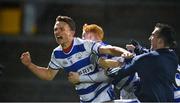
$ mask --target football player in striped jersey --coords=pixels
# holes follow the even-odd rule
[[[71,76],[71,72],[77,72],[81,75],[89,75],[94,73],[99,72],[99,69],[94,66],[90,61],[90,56],[92,52],[93,51],[94,51],[98,54],[107,54],[115,56],[120,56],[123,54],[128,55],[132,55],[131,53],[124,49],[119,47],[113,46],[106,46],[96,42],[82,39],[74,37],[75,33],[75,25],[74,20],[67,16],[58,16],[55,23],[54,28],[54,34],[56,41],[59,45],[53,50],[50,61],[48,67],[42,67],[35,64],[31,61],[31,57],[29,52],[23,52],[20,58],[22,63],[36,75],[40,78],[46,80],[53,80],[56,75],[58,71],[63,69],[65,72],[69,73],[69,76]],[[113,99],[113,94],[111,86],[109,83],[99,82],[100,83],[95,82],[93,83],[80,83],[75,85],[75,89],[76,89],[78,94],[80,97],[80,101],[83,102],[98,102],[109,101]]]

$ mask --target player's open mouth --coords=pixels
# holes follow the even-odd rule
[[[56,36],[57,39],[62,39],[62,36]]]

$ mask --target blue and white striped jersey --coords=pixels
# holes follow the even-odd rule
[[[175,102],[180,102],[180,88],[174,88],[174,98]]]
[[[137,73],[136,72],[135,74],[128,76],[120,80],[113,80],[112,82],[116,87],[116,88],[120,90],[120,99],[133,99],[137,98],[134,93],[137,89],[139,86],[139,84],[140,78],[139,78]],[[114,68],[110,71],[115,73],[120,69],[122,69],[118,67],[119,68]]]
[[[175,102],[180,102],[180,65],[178,65],[178,67],[177,72],[175,76],[175,80],[177,85],[178,86],[174,88],[174,96]]]
[[[53,50],[51,58],[51,62],[50,60],[49,65],[50,68],[58,70],[58,69],[62,69],[67,73],[71,71],[73,72],[77,72],[81,75],[88,75],[99,72],[99,68],[96,68],[90,61],[90,55],[92,51],[96,51],[94,52],[98,53],[98,49],[101,45],[102,44],[91,41],[87,40],[83,40],[79,38],[74,38],[73,43],[73,45],[69,53],[64,53],[61,46],[59,46]],[[104,101],[108,101],[112,99],[111,91],[109,91],[109,88],[111,88],[111,85],[107,83],[99,82],[101,83],[81,83],[77,85],[76,86],[77,93],[79,94],[81,103],[82,102],[92,102],[96,101],[100,102]],[[100,97],[105,97],[107,98],[100,99]],[[108,95],[109,97],[105,96]]]

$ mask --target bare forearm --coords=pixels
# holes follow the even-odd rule
[[[116,56],[120,56],[125,53],[130,53],[130,52],[122,48],[118,47],[114,47],[110,49],[110,54]]]
[[[99,49],[100,54],[108,54],[114,56],[120,56],[125,53],[130,53],[130,52],[120,47],[112,46],[104,46]]]
[[[27,67],[36,75],[40,78],[44,80],[52,80],[55,76],[58,70],[54,70],[49,68],[41,67],[32,63],[31,61],[31,57],[29,52],[26,52],[22,53],[20,58],[22,63]]]
[[[27,66],[36,76],[37,76],[41,79],[46,80],[51,80],[55,77],[52,75],[51,76],[51,71],[47,68],[38,66],[32,63]]]
[[[98,63],[101,67],[105,69],[119,67],[120,66],[120,62],[116,61],[118,60],[107,59],[99,58],[99,62]]]

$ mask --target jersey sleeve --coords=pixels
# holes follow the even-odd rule
[[[84,42],[84,46],[88,52],[92,52],[92,51],[98,54],[99,54],[99,48],[104,45],[100,42],[97,42],[89,40],[87,40]]]
[[[175,80],[176,84],[180,89],[180,65],[178,65],[177,72],[175,75]]]
[[[51,55],[51,57],[50,61],[48,65],[49,68],[57,70],[61,68],[63,67],[58,63],[58,62],[56,58],[55,59],[54,50]]]
[[[94,44],[91,49],[91,51],[93,51],[97,53],[98,55],[99,53],[99,48],[104,45],[99,42],[98,43],[94,43]]]
[[[123,67],[115,69],[111,69],[107,70],[107,75],[112,78],[113,78],[115,83],[128,76],[134,74],[137,70],[140,63],[139,61],[139,57],[137,56],[135,57],[134,57],[132,61],[130,62],[132,63],[127,64],[126,63]]]

